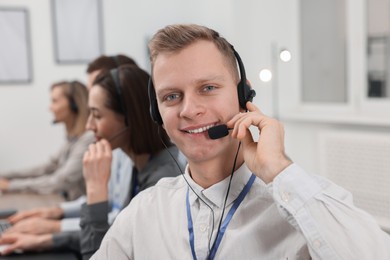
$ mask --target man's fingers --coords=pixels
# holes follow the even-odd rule
[[[249,112],[254,112],[256,111],[261,113],[262,114],[263,114],[259,108],[252,103],[253,102],[248,101],[246,104],[246,106]]]
[[[253,143],[254,141],[249,129],[244,130],[246,131],[245,136],[244,134],[243,138],[240,139],[244,147]]]

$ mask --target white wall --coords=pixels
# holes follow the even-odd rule
[[[284,104],[290,99],[297,99],[300,72],[298,59],[299,51],[299,15],[298,0],[244,0],[240,1],[230,0],[200,0],[196,1],[182,0],[167,0],[161,1],[145,0],[141,1],[127,0],[103,0],[105,53],[109,55],[123,53],[134,57],[140,66],[149,71],[146,50],[146,40],[158,29],[170,23],[182,22],[204,24],[217,30],[233,44],[242,57],[249,79],[257,92],[255,102],[267,115],[279,116],[274,109],[272,88],[278,85],[284,90],[278,95]],[[52,126],[51,115],[48,109],[49,103],[49,85],[57,80],[85,79],[86,64],[76,65],[59,65],[55,63],[54,58],[50,4],[50,0],[0,0],[0,7],[26,7],[30,13],[30,20],[34,81],[28,85],[0,86],[0,170],[26,167],[46,160],[49,155],[56,151],[64,140],[64,131],[61,126]],[[370,130],[387,131],[387,128],[371,126],[361,127],[339,123],[302,121],[293,119],[287,120],[283,119],[286,126],[286,148],[289,155],[310,172],[319,173],[318,163],[317,136],[320,131],[326,129],[345,129],[358,128],[363,131]],[[293,60],[287,64],[278,64],[279,75],[275,75],[273,81],[265,84],[258,79],[259,69],[266,67],[274,69],[275,63],[272,51],[275,46],[279,48],[286,47],[293,51]]]
[[[6,86],[8,85],[0,85],[0,169],[7,169],[27,166],[47,160],[48,156],[57,150],[64,139],[64,130],[59,126],[52,126],[51,123],[52,118],[49,109],[49,87],[51,83],[59,80],[80,78],[84,80],[84,74],[85,66],[81,65],[73,66],[59,66],[55,64],[54,57],[50,8],[48,0],[20,1],[9,1],[1,0],[0,7],[21,7],[29,9],[30,23],[30,29],[32,48],[33,84]]]
[[[168,24],[177,22],[198,23],[214,28],[227,38],[236,48],[241,55],[247,70],[247,77],[253,82],[258,94],[255,100],[267,112],[271,113],[270,85],[259,83],[257,75],[260,67],[268,65],[270,61],[270,50],[271,42],[276,38],[285,37],[292,34],[284,28],[289,22],[289,9],[294,8],[293,1],[275,0],[277,1],[255,0],[236,1],[232,0],[200,0],[196,1],[170,0],[160,1],[146,0],[142,1],[126,0],[103,0],[103,12],[105,53],[109,55],[123,53],[134,57],[140,66],[149,71],[146,50],[146,40],[158,29]],[[79,79],[86,82],[85,70],[86,64],[74,65],[59,65],[55,63],[53,46],[52,23],[50,0],[0,0],[0,7],[24,7],[29,11],[32,49],[33,79],[32,84],[18,85],[0,85],[0,170],[14,169],[22,167],[27,167],[47,160],[48,156],[56,152],[64,140],[64,129],[60,126],[50,124],[52,118],[49,108],[49,88],[52,83],[61,80],[68,80]],[[287,16],[285,20],[283,13]]]

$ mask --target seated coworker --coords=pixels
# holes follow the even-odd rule
[[[86,196],[82,196],[75,200],[64,202],[57,206],[37,208],[29,210],[21,211],[10,217],[9,221],[13,224],[13,228],[8,232],[19,232],[33,234],[38,234],[53,233],[55,242],[63,241],[67,234],[63,236],[62,232],[81,230],[79,225],[81,206],[86,200]],[[120,149],[113,150],[113,160],[111,168],[111,172],[116,173],[111,176],[121,174],[121,182],[111,177],[109,183],[109,191],[110,204],[114,203],[122,207],[129,201],[126,199],[128,195],[126,192],[122,192],[120,197],[115,196],[117,202],[113,202],[114,196],[113,194],[115,190],[129,190],[130,181],[127,181],[131,176],[132,163],[128,156]],[[113,56],[102,55],[90,62],[86,70],[88,78],[88,82],[87,89],[90,90],[94,81],[99,73],[127,64],[136,65],[135,61],[131,58],[121,54]],[[118,212],[118,210],[109,212],[109,223],[112,223]],[[55,247],[61,245],[54,245]]]
[[[146,72],[135,66],[124,65],[107,73],[100,74],[95,81],[90,93],[89,105],[91,113],[89,121],[90,128],[94,130],[99,141],[89,147],[84,156],[84,165],[83,172],[86,184],[87,194],[87,203],[83,205],[80,225],[82,229],[81,236],[81,252],[84,259],[88,259],[99,247],[102,239],[109,227],[107,220],[107,213],[109,209],[107,193],[107,181],[110,175],[108,167],[111,161],[111,151],[109,141],[110,135],[106,134],[108,129],[116,128],[118,133],[125,129],[125,140],[120,142],[127,148],[122,148],[134,162],[133,175],[130,192],[130,200],[139,192],[151,187],[161,178],[176,176],[181,173],[179,167],[183,168],[182,158],[177,148],[170,141],[165,131],[154,124],[149,114],[148,84],[149,76]],[[110,114],[118,118],[116,123],[108,120]]]
[[[76,200],[64,202],[57,206],[51,207],[44,207],[21,211],[8,218],[9,222],[14,225],[6,231],[9,233],[16,233],[41,234],[52,233],[54,241],[53,248],[61,247],[65,244],[70,244],[66,239],[70,231],[75,231],[80,230],[80,216],[81,206],[86,200],[86,196],[82,196]],[[118,213],[118,209],[124,208],[129,202],[128,198],[129,194],[123,191],[129,190],[133,164],[129,157],[120,148],[113,150],[113,158],[111,168],[112,175],[109,181],[109,201],[110,205],[116,205],[108,214],[109,223],[111,224]],[[79,241],[77,239],[76,244],[76,248],[78,248]]]
[[[77,81],[71,82],[62,82],[56,83],[51,86],[51,102],[50,109],[54,116],[54,122],[64,124],[67,136],[67,141],[55,156],[45,163],[28,169],[0,172],[0,191],[22,192],[51,193],[59,193],[64,194],[66,199],[72,200],[77,198],[85,193],[85,187],[82,175],[82,157],[89,144],[93,142],[93,135],[84,128],[88,117],[87,101],[88,95],[86,87],[81,83]]]
[[[188,163],[183,176],[162,179],[153,187],[137,195],[119,215],[104,238],[100,248],[90,259],[298,259],[390,259],[390,239],[370,215],[354,206],[350,193],[321,176],[308,174],[284,154],[284,131],[281,123],[264,115],[251,101],[253,94],[246,82],[243,66],[231,45],[214,30],[199,25],[171,25],[158,31],[149,44],[154,83],[151,87],[151,111],[156,122],[164,127],[171,139],[186,156]],[[261,133],[258,141],[253,140],[249,127],[255,127]],[[215,136],[207,131],[215,126],[222,127]],[[240,66],[240,74],[237,68],[237,61]]]
[[[75,200],[64,202],[57,206],[51,207],[44,207],[21,211],[10,217],[9,220],[14,226],[8,230],[8,233],[22,233],[38,235],[41,234],[45,236],[31,236],[33,239],[22,239],[27,237],[19,234],[19,248],[29,249],[30,248],[41,248],[39,241],[50,242],[50,249],[69,249],[79,253],[79,233],[74,231],[80,231],[80,216],[81,206],[86,200],[86,196],[82,196]],[[133,165],[131,160],[120,148],[113,150],[113,158],[111,168],[112,173],[109,183],[109,205],[116,205],[108,214],[108,219],[110,225],[118,213],[118,208],[122,208],[128,204],[128,192],[122,191],[129,191],[132,169]],[[136,65],[135,61],[131,58],[121,54],[113,56],[102,55],[89,63],[87,69],[88,82],[87,89],[91,88],[96,76],[100,73],[125,64]],[[119,191],[121,191],[120,195],[113,195]]]
[[[89,90],[92,86],[94,81],[99,74],[106,71],[116,68],[117,68],[122,65],[128,64],[129,65],[134,64],[132,65],[137,65],[135,61],[132,58],[122,54],[118,54],[118,55],[109,56],[103,55],[100,56],[94,60],[89,63],[86,71],[88,76],[88,81],[87,86]]]
[[[148,101],[147,90],[148,74],[136,66],[123,66],[118,70],[99,75],[90,91],[89,106],[91,112],[87,127],[95,132],[97,142],[91,145],[84,157],[84,173],[87,190],[87,203],[83,208],[81,224],[82,228],[81,239],[82,253],[87,255],[98,248],[101,240],[109,227],[108,212],[117,205],[108,205],[108,181],[110,177],[110,169],[112,153],[110,149],[119,147],[134,161],[133,176],[130,191],[122,191],[116,190],[117,194],[127,192],[131,193],[127,200],[132,199],[138,191],[145,189],[155,184],[160,178],[168,176],[175,176],[180,172],[171,157],[170,153],[179,160],[177,148],[170,144],[165,132],[161,131],[161,138],[170,147],[166,148],[162,143],[157,128],[148,115]],[[53,248],[53,236],[42,235],[34,237],[39,243],[33,244],[32,234],[10,234],[6,233],[0,240],[0,244],[5,243],[13,243],[5,254],[17,249],[32,250]],[[68,236],[67,241],[73,244],[79,234],[73,233],[74,237]],[[28,240],[29,244],[21,246],[21,241]],[[115,84],[112,75],[120,80]],[[115,76],[117,72],[119,76]],[[144,108],[146,112],[142,112]]]

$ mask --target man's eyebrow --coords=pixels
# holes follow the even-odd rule
[[[218,81],[226,81],[226,77],[225,77],[222,75],[211,75],[213,76],[208,76],[197,79],[192,80],[192,84],[197,85],[201,85],[209,82]],[[157,91],[156,92],[156,96],[159,97],[160,97],[166,93],[175,92],[181,90],[178,88],[173,86],[169,86],[165,87],[163,86]]]
[[[168,87],[164,88],[163,86],[163,88],[157,91],[156,94],[157,97],[160,98],[167,93],[169,93],[173,92],[178,91],[178,88],[172,87]]]
[[[226,77],[225,77],[222,75],[211,75],[213,76],[205,77],[200,79],[194,80],[195,85],[196,84],[201,84],[199,85],[206,83],[216,81],[226,81]]]

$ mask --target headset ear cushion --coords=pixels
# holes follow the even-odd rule
[[[72,97],[70,100],[70,108],[72,112],[77,113],[78,113],[78,109],[77,105]]]
[[[251,88],[248,84],[241,81],[240,82],[237,87],[239,103],[241,108],[246,110],[246,103],[249,101],[253,102],[252,101],[254,96],[255,97],[256,96],[256,92],[252,89]]]
[[[71,83],[70,81],[70,93],[68,98],[69,102],[70,109],[72,112],[77,114],[78,112],[78,108],[77,103],[76,103],[74,98],[76,91],[76,87],[77,87],[76,83],[77,83],[76,81],[72,81]]]
[[[153,83],[152,78],[149,78],[148,87],[148,91],[150,106],[150,114],[152,118],[153,121],[159,125],[162,125],[163,123],[161,115],[159,112],[158,107],[156,95]]]
[[[158,107],[157,100],[154,100],[154,102],[151,102],[150,108],[151,116],[154,122],[160,125],[164,124],[163,123],[161,116],[159,112]]]
[[[246,99],[248,103],[248,101],[252,102],[254,97],[256,96],[256,91],[250,88],[251,87],[247,85],[247,86],[249,89],[247,92],[247,97]]]

